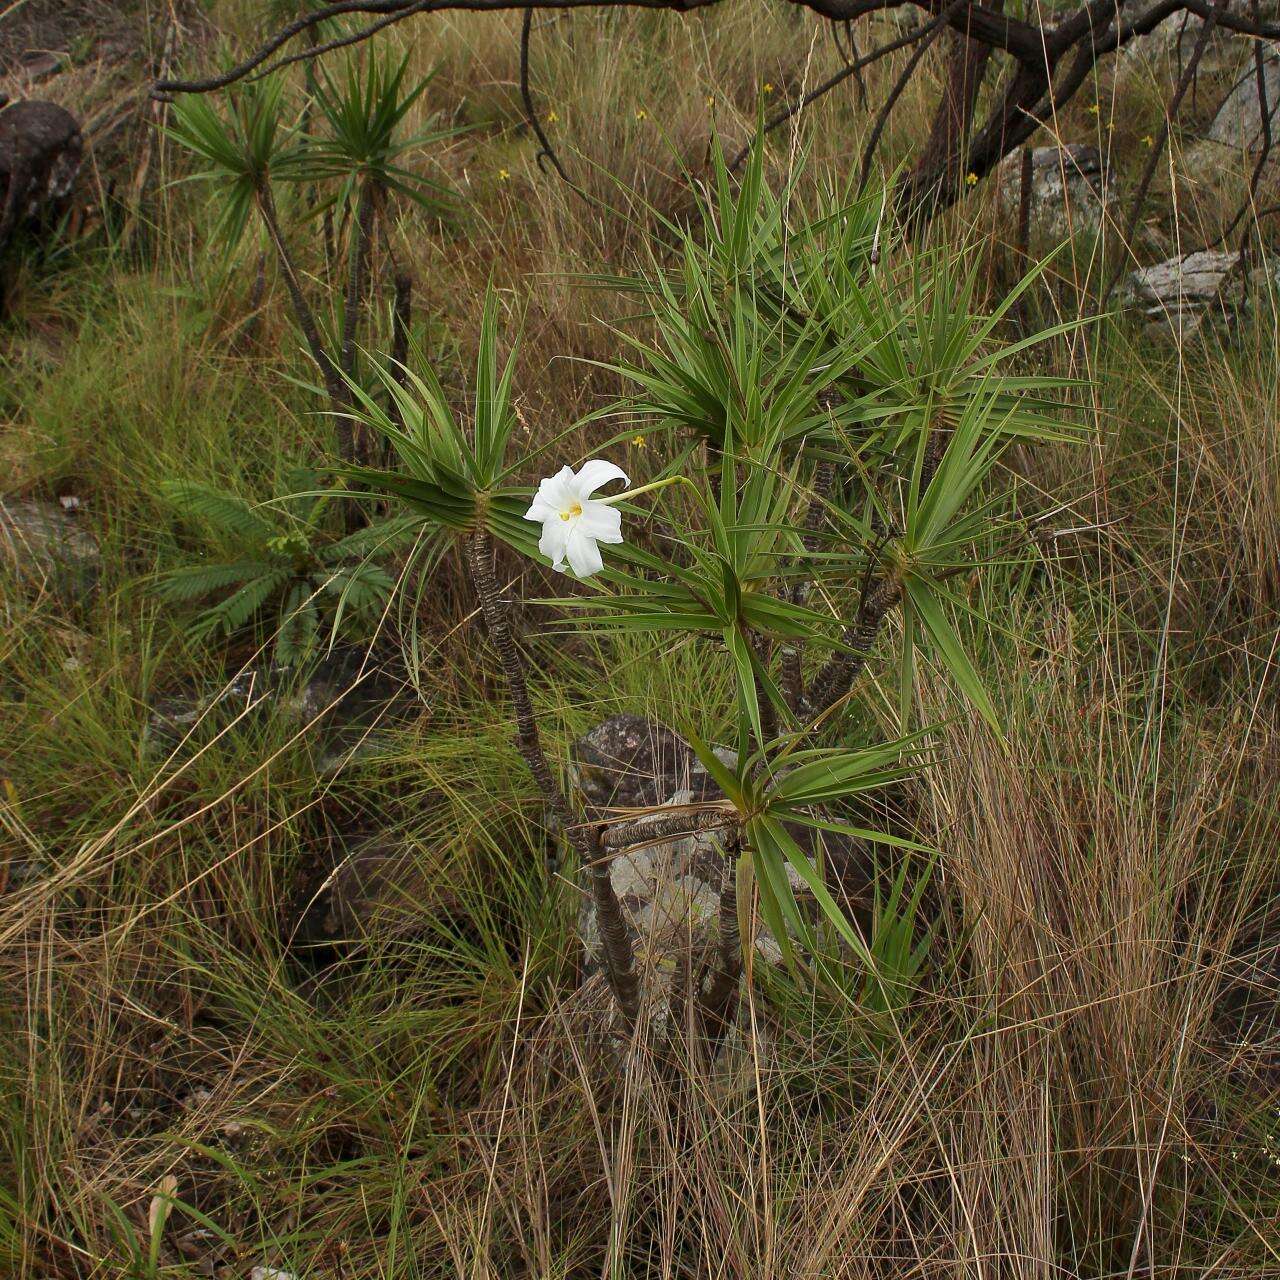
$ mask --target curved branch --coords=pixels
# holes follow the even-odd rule
[[[831,30],[833,44],[838,54],[846,65],[859,62],[861,56],[859,52],[853,23],[848,21],[841,23],[833,23]],[[867,103],[867,85],[859,67],[855,71],[860,103],[864,108]],[[848,52],[841,46],[840,35],[842,29],[848,44]]]
[[[328,20],[349,14],[377,14],[380,19],[355,32],[281,60],[261,73],[267,74],[281,66],[368,38],[388,26],[420,13],[442,11],[495,12],[536,9],[609,8],[667,9],[682,12],[715,4],[720,0],[339,0],[294,19],[265,40],[256,51],[228,70],[216,76],[192,80],[161,80],[152,87],[152,95],[160,97],[181,93],[208,93],[227,87],[257,71],[275,53],[296,36]]]
[[[559,177],[579,195],[583,195],[582,191],[566,172],[539,119],[533,102],[530,84],[530,43],[533,9],[525,7],[521,28],[519,86],[527,122],[537,138],[540,149],[535,157],[539,169],[545,173],[544,161],[549,162]]]
[[[1114,42],[1101,47],[1099,52],[1106,53],[1136,37],[1148,34],[1173,14],[1183,12],[1196,16],[1207,22],[1214,13],[1216,6],[1205,0],[1159,0],[1159,2],[1120,29],[1120,34]],[[1247,18],[1229,10],[1218,12],[1214,21],[1216,26],[1234,33],[1267,40],[1280,40],[1280,25]],[[1114,2],[1110,7],[1114,10]]]
[[[966,2],[958,6],[945,4],[940,0],[792,0],[792,2],[834,21],[852,21],[872,13],[900,8],[910,5],[941,18],[960,33],[989,46],[1003,50],[1021,61],[1042,58],[1046,40],[1045,29],[984,5]],[[1115,0],[1109,0],[1110,7],[1114,9]]]
[[[293,54],[283,57],[256,71],[246,79],[250,82],[261,80],[286,67],[304,62],[309,65],[317,58],[327,53],[364,42],[383,30],[409,17],[435,7],[430,0],[417,0],[417,2],[402,10],[359,29],[303,49]]]
[[[910,81],[918,65],[952,15],[964,8],[966,0],[953,0],[952,4],[924,28],[916,48],[884,102],[878,115],[863,153],[858,185],[859,192],[865,188],[870,172],[875,152],[894,106]]]

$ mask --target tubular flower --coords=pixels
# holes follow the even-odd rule
[[[543,479],[524,518],[543,524],[539,551],[551,560],[554,569],[565,573],[565,562],[580,577],[587,577],[599,571],[604,565],[597,543],[617,544],[622,542],[620,513],[610,504],[611,499],[596,499],[591,496],[603,485],[613,480],[629,483],[626,474],[615,464],[599,459],[586,461],[577,473],[566,465],[556,475]]]

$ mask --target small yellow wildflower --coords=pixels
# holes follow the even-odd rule
[[[642,121],[648,118],[648,112],[643,108],[638,108],[635,113],[635,119],[638,121]]]
[[[635,447],[639,448],[643,448],[647,446],[647,441],[644,436],[639,434],[631,438],[630,444]]]
[[[510,179],[510,175],[509,170],[504,167],[498,169],[498,180],[504,182]]]
[[[973,172],[969,172],[966,176],[965,180],[967,185],[972,186],[976,185],[979,180],[977,174]]]
[[[774,93],[774,85],[770,82],[766,82],[763,86],[763,92],[767,95]]]
[[[1143,144],[1149,148],[1154,148],[1154,137],[1149,134],[1143,137],[1142,140]]]
[[[552,108],[547,114],[546,118],[548,123],[556,123],[559,119],[558,113]]]
[[[1087,109],[1089,114],[1096,116],[1099,115],[1100,109],[1097,103],[1090,105]]]

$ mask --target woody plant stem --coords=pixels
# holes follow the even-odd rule
[[[634,1029],[639,1011],[639,990],[631,941],[610,874],[612,856],[605,851],[599,827],[577,823],[545,757],[529,692],[524,665],[508,622],[508,604],[500,596],[494,573],[492,543],[487,530],[478,527],[467,540],[467,558],[471,579],[478,595],[490,638],[498,654],[516,722],[516,744],[538,787],[545,804],[587,871],[599,928],[608,982],[628,1032]]]

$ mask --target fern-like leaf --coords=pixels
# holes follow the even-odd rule
[[[172,480],[161,483],[161,494],[185,515],[203,519],[223,532],[260,546],[277,531],[272,524],[258,515],[250,504],[238,496],[187,480]]]
[[[233,562],[185,566],[167,572],[158,579],[154,589],[161,598],[172,603],[182,603],[192,601],[222,588],[246,582],[273,571],[273,565],[260,560],[246,559]]]
[[[194,637],[202,638],[219,631],[229,635],[249,622],[270,598],[277,591],[290,579],[287,570],[273,570],[247,582],[235,592],[198,616],[188,629]]]
[[[406,516],[377,522],[357,530],[320,550],[319,556],[326,564],[336,564],[342,561],[392,551],[403,545],[422,523],[416,516]]]
[[[312,583],[304,580],[295,582],[286,595],[281,611],[274,651],[275,662],[280,666],[293,667],[304,661],[314,650],[319,627]]]

